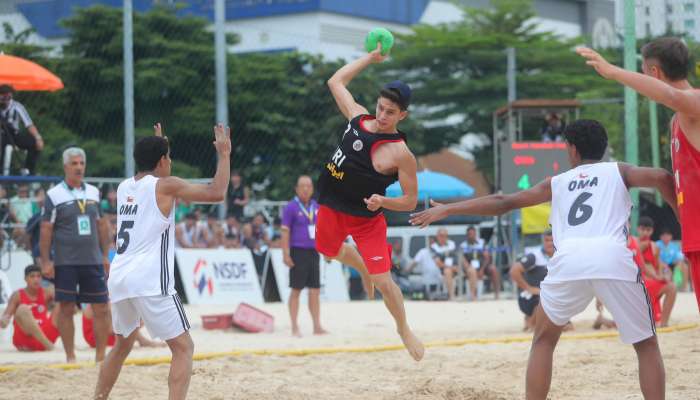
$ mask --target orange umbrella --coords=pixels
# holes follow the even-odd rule
[[[22,91],[54,91],[62,89],[64,86],[61,79],[43,67],[35,63],[22,58],[6,55],[0,52],[0,84],[9,84],[13,86],[15,90]]]

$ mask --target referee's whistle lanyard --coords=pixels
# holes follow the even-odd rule
[[[87,195],[87,191],[83,188],[83,197],[82,201],[78,199],[74,192],[75,189],[71,188],[64,180],[62,183],[68,192],[72,195],[79,207],[81,214],[85,214],[86,210]],[[81,189],[83,186],[83,184],[81,184]]]
[[[294,200],[296,201],[299,206],[300,209],[305,216],[309,219],[309,223],[312,224],[314,223],[314,208],[312,203],[310,199],[309,202],[309,209],[307,210],[306,208],[297,196],[295,196]]]

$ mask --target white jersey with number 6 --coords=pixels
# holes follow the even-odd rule
[[[630,281],[637,281],[639,271],[633,262],[632,253],[627,247],[628,221],[632,207],[631,200],[617,163],[609,162],[580,165],[551,179],[552,200],[550,219],[556,251],[548,266],[547,281],[556,282],[589,279],[612,279]]]
[[[114,303],[124,299],[147,296],[169,296],[175,294],[174,283],[174,246],[170,243],[174,241],[174,205],[169,216],[165,217],[159,209],[156,198],[156,186],[159,178],[147,175],[136,181],[133,177],[125,180],[119,186],[117,192],[117,253],[111,264],[108,282],[110,300]]]

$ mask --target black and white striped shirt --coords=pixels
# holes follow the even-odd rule
[[[26,109],[22,104],[14,100],[11,100],[7,109],[0,109],[0,119],[7,121],[12,125],[15,130],[15,134],[19,132],[20,124],[20,120],[25,129],[33,125],[33,122]]]

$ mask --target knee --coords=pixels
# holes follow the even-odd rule
[[[75,303],[69,302],[63,302],[61,303],[60,304],[59,313],[59,317],[66,318],[72,318],[75,311]]]
[[[103,319],[107,317],[109,313],[109,309],[107,305],[108,304],[92,304],[93,314],[95,319]]]
[[[174,341],[170,346],[174,356],[176,354],[190,357],[193,355],[194,349],[194,344],[189,334],[185,334],[185,336]]]
[[[23,317],[32,315],[31,313],[31,309],[28,305],[24,304],[20,304],[17,308],[15,312],[15,318],[21,318]]]
[[[383,293],[387,293],[392,288],[393,282],[390,277],[373,275],[371,277],[372,282],[377,289],[381,292]]]
[[[120,355],[125,356],[129,354],[133,346],[134,340],[130,340],[129,338],[125,338],[122,336],[117,336],[117,339],[113,348],[113,351]]]

